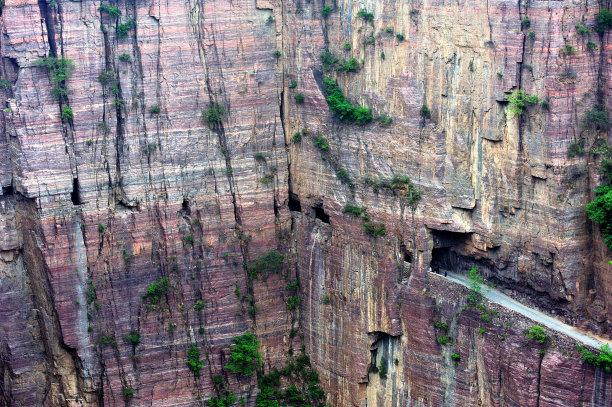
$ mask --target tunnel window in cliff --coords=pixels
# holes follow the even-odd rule
[[[74,178],[73,181],[73,188],[71,194],[71,199],[73,204],[76,205],[80,205],[81,203],[81,199],[79,189],[79,185],[78,178]]]
[[[14,192],[12,184],[7,186],[2,187],[2,194],[3,196],[12,195],[14,194]]]
[[[301,204],[297,196],[290,194],[289,199],[289,210],[291,211],[298,212],[302,212],[301,205]]]
[[[437,272],[447,270],[461,273],[465,267],[469,268],[464,258],[459,253],[462,247],[466,245],[470,237],[470,233],[465,233],[442,231],[435,231],[432,233],[434,244],[432,251],[430,268],[432,272]]]
[[[323,206],[316,206],[312,208],[314,213],[315,218],[320,220],[325,223],[330,224],[330,216],[326,213],[322,207]]]

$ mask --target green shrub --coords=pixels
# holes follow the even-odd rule
[[[577,52],[579,51],[570,44],[565,44],[561,49],[562,53],[566,55],[571,55],[579,53]]]
[[[121,11],[115,7],[110,6],[102,2],[98,9],[100,12],[104,12],[108,13],[110,17],[116,18],[120,16],[121,15]]]
[[[528,35],[528,37],[531,41],[535,41],[536,35],[534,31],[530,31]]]
[[[127,401],[133,397],[135,393],[135,391],[132,387],[126,386],[122,388],[122,391],[124,399]]]
[[[419,112],[420,116],[424,119],[430,119],[431,117],[431,112],[427,105],[425,104],[423,104]]]
[[[386,233],[385,226],[384,224],[369,222],[370,221],[367,221],[363,222],[363,230],[370,236],[376,237],[379,236],[384,236]]]
[[[388,34],[393,34],[394,32],[394,31],[393,27],[387,26],[386,28],[385,26],[384,32]]]
[[[138,332],[138,331],[132,329],[129,334],[124,335],[124,339],[129,342],[134,346],[140,344],[141,340],[140,336]]]
[[[322,11],[322,15],[324,19],[328,18],[328,17],[331,12],[331,6],[327,5],[323,7],[321,11]]]
[[[44,58],[37,60],[35,66],[46,69],[51,79],[51,82],[54,86],[52,90],[52,95],[61,102],[67,102],[68,88],[65,82],[71,77],[75,67],[73,61],[69,59],[50,57],[44,57]]]
[[[127,22],[122,24],[118,24],[116,28],[116,34],[118,39],[121,40],[127,38],[128,33],[132,28],[133,30],[134,23],[134,19],[130,18]]]
[[[594,51],[598,49],[598,46],[593,42],[592,41],[588,41],[586,45],[588,51]]]
[[[393,121],[393,119],[389,116],[385,114],[381,114],[377,119],[380,124],[384,126],[386,126],[390,125]]]
[[[608,113],[604,105],[597,105],[592,109],[586,111],[582,121],[582,125],[587,129],[596,130],[607,131],[609,126],[609,120]]]
[[[337,176],[341,183],[346,184],[350,184],[351,181],[350,180],[349,174],[347,170],[343,168],[340,168],[337,172]]]
[[[198,346],[196,344],[192,343],[189,348],[187,355],[188,361],[187,359],[187,364],[189,368],[193,373],[195,377],[200,376],[200,370],[204,367],[204,363],[199,359],[200,353]]]
[[[292,295],[294,296],[289,297],[287,304],[288,309],[293,310],[298,306],[300,302],[300,298],[296,295]]]
[[[304,97],[302,93],[298,93],[294,96],[297,103],[300,104],[304,102]]]
[[[336,83],[331,78],[324,78],[324,87],[327,94],[327,102],[333,112],[339,116],[341,120],[347,120],[360,125],[363,125],[373,120],[373,117],[371,113],[371,109],[353,105],[349,103]]]
[[[195,241],[194,236],[190,234],[191,235],[186,235],[183,239],[186,244],[193,245]]]
[[[497,75],[499,81],[500,79],[500,82],[503,78],[503,74],[501,72],[497,72]]]
[[[359,64],[356,58],[351,58],[347,61],[342,61],[338,67],[336,69],[339,71],[343,71],[347,73],[350,72],[356,72],[359,68]]]
[[[591,365],[598,367],[602,367],[608,373],[612,372],[612,351],[609,345],[605,344],[600,348],[600,352],[597,356],[589,350],[582,346],[578,346],[578,350],[582,353],[581,359],[585,362]]]
[[[258,152],[254,154],[254,157],[255,161],[260,162],[266,162],[266,158],[264,154],[260,152]]]
[[[324,69],[324,70],[329,71],[338,63],[338,60],[331,51],[327,50],[321,54],[320,55]]]
[[[63,106],[61,110],[61,118],[62,122],[71,123],[73,122],[74,116],[73,112],[70,106]]]
[[[434,321],[434,326],[439,329],[446,330],[448,329],[448,324],[444,322],[438,321]]]
[[[455,353],[454,353],[450,355],[452,361],[456,362],[460,361],[460,357],[461,358],[459,354]]]
[[[273,176],[269,174],[267,174],[259,180],[264,185],[269,185],[273,180]]]
[[[115,337],[111,334],[106,334],[102,336],[100,340],[102,344],[114,344],[115,342]]]
[[[224,366],[225,368],[237,374],[240,374],[249,377],[253,375],[255,371],[261,364],[261,356],[257,350],[260,343],[253,333],[247,332],[245,335],[234,338],[235,346],[231,348],[230,357],[230,363]]]
[[[589,35],[591,32],[591,30],[582,23],[579,23],[575,26],[578,33],[578,34],[583,35]]]
[[[403,34],[399,33],[396,34],[396,39],[400,42],[404,41],[405,38]]]
[[[131,61],[131,57],[130,55],[126,53],[123,53],[119,56],[119,60],[123,62],[129,62]]]
[[[541,107],[545,110],[550,110],[550,102],[548,97],[545,98],[545,99],[541,101]]]
[[[474,266],[468,271],[468,280],[470,287],[470,292],[467,297],[467,298],[470,303],[479,303],[482,296],[482,288],[483,280],[482,276],[478,273],[478,269]]]
[[[195,303],[194,308],[194,309],[199,310],[201,310],[205,308],[205,302],[203,300],[199,300]]]
[[[596,20],[597,24],[595,28],[596,32],[602,33],[606,30],[612,29],[612,11],[604,9],[601,9],[596,16]]]
[[[297,87],[297,83],[296,81],[292,81],[289,85],[288,87],[291,89],[293,89]]]
[[[571,143],[569,147],[567,152],[567,156],[568,158],[572,158],[576,156],[581,156],[585,154],[584,145],[584,140],[582,139],[579,141],[575,141]]]
[[[224,117],[226,112],[225,107],[215,102],[214,102],[207,108],[202,111],[202,122],[208,124],[210,128],[215,128],[221,122]]]
[[[326,294],[322,296],[321,299],[322,302],[327,305],[330,304],[330,299],[329,295]]]
[[[452,338],[448,335],[444,335],[446,336],[439,337],[437,340],[440,345],[445,345],[451,342]]]
[[[517,116],[522,114],[527,102],[528,104],[536,104],[540,101],[536,95],[528,95],[525,91],[521,89],[517,89],[510,94],[505,96],[510,104],[509,107],[512,117]]]
[[[274,23],[275,23],[276,20],[275,19],[273,15],[269,15],[266,21],[266,25],[270,25]]]
[[[344,50],[351,50],[351,44],[349,42],[345,42],[343,46]]]
[[[302,134],[300,131],[296,131],[298,132],[295,132],[291,139],[292,144],[293,143],[297,143],[301,142],[302,138]]]
[[[381,52],[380,56],[382,60],[385,60],[385,55],[384,51],[382,52]]]
[[[236,396],[231,394],[225,394],[225,395],[217,397],[213,397],[213,398],[207,400],[207,403],[209,407],[231,407],[234,403],[236,399]]]
[[[157,303],[161,297],[167,295],[171,288],[172,288],[169,281],[168,277],[163,277],[160,281],[150,284],[148,288],[147,287],[147,292],[143,296],[143,298],[148,299],[153,303]]]
[[[378,369],[378,373],[380,377],[380,378],[385,379],[387,376],[388,371],[387,368],[387,362],[385,357],[381,357],[381,358]]]
[[[529,28],[530,26],[530,19],[527,17],[525,17],[521,22],[521,27],[522,29]]]
[[[360,207],[348,204],[343,208],[342,213],[348,213],[356,217],[360,217],[364,212],[365,214],[365,208]]]
[[[372,13],[368,12],[364,9],[361,9],[357,14],[357,16],[366,22],[373,22],[374,16]]]
[[[160,105],[158,104],[154,105],[149,108],[149,113],[152,115],[156,115],[160,113],[161,109]]]
[[[323,152],[327,152],[329,149],[329,144],[325,137],[324,138],[321,134],[317,134],[317,135],[313,140],[314,143],[317,148]]]
[[[272,273],[280,272],[283,266],[285,255],[281,254],[274,250],[272,250],[262,257],[252,262],[248,270],[248,273],[251,278],[256,278],[260,275],[265,277]]]
[[[526,338],[537,341],[538,343],[543,344],[547,342],[549,338],[548,337],[545,333],[545,329],[542,327],[538,325],[533,325],[530,329],[525,331],[524,334]]]
[[[275,50],[273,54],[274,57],[278,59],[279,58],[281,57],[281,51],[279,50]]]
[[[604,242],[610,251],[612,248],[612,184],[605,184],[598,187],[595,191],[595,199],[586,205],[586,211],[588,218],[599,224],[601,232],[604,238]]]
[[[286,287],[286,290],[291,291],[297,290],[297,289],[299,286],[299,280],[295,280],[293,281],[288,283]]]

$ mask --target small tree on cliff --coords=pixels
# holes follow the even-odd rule
[[[478,273],[478,269],[475,266],[470,269],[468,273],[469,277],[468,276],[468,281],[470,285],[470,292],[467,298],[470,303],[479,303],[482,296],[482,288],[483,280],[482,276]]]
[[[231,349],[230,358],[230,363],[225,366],[225,368],[235,373],[249,377],[253,375],[256,369],[260,367],[261,363],[261,355],[257,349],[260,342],[258,341],[253,333],[247,332],[245,335],[235,338],[234,341],[236,345]]]

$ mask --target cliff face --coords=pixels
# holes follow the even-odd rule
[[[599,181],[597,154],[568,158],[567,149],[582,138],[586,149],[609,134],[587,132],[580,122],[586,111],[602,101],[610,107],[610,33],[578,35],[575,24],[593,25],[599,6],[587,4],[488,2],[403,4],[392,2],[337,2],[324,18],[320,1],[109,2],[121,15],[97,2],[9,0],[1,10],[1,50],[0,215],[0,405],[121,405],[192,406],[223,392],[213,377],[221,375],[225,389],[255,405],[257,379],[239,377],[224,369],[233,339],[250,329],[260,339],[265,369],[283,364],[288,351],[305,344],[331,406],[461,405],[548,406],[611,405],[609,374],[581,363],[572,345],[556,339],[543,356],[522,334],[529,323],[503,311],[486,326],[475,311],[462,309],[465,293],[455,292],[426,271],[431,265],[465,271],[473,265],[499,286],[588,330],[608,335],[612,294],[606,247],[583,211]],[[326,104],[323,77],[333,77],[348,99],[394,119],[388,126],[378,122],[360,126],[337,120]],[[74,61],[67,97],[53,97],[58,76],[36,63],[47,55]],[[245,266],[273,249],[288,255],[282,272],[258,278],[248,276]],[[548,108],[530,105],[520,116],[509,115],[504,95],[519,88],[548,102]],[[364,220],[342,212],[347,204],[366,208],[372,225],[385,225],[384,237],[364,233]],[[323,63],[319,55],[328,49],[341,60],[357,59],[358,72],[343,72]],[[187,350],[193,342],[200,348],[204,369],[197,378],[187,367]],[[386,181],[395,176],[407,176],[422,198],[410,203],[407,181],[394,188]],[[157,300],[145,296],[151,285],[169,280],[168,293]],[[300,283],[298,307],[287,306],[293,293],[286,285],[297,277]],[[222,105],[219,121],[202,112]],[[375,15],[371,24],[357,15],[361,8]],[[432,320],[448,320],[447,333],[433,325]],[[327,139],[328,148],[316,147],[316,136]],[[138,345],[124,337],[134,331],[140,336]],[[446,333],[453,339],[444,347],[437,340]],[[382,364],[389,371],[385,377],[372,371]],[[418,114],[424,104],[430,109],[430,117]],[[74,119],[60,116],[69,106]],[[578,52],[562,52],[566,43]]]

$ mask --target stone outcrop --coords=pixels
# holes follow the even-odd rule
[[[476,310],[464,307],[466,295],[426,272],[431,265],[464,271],[473,266],[509,292],[592,332],[609,335],[612,294],[607,251],[595,226],[588,221],[583,210],[599,180],[599,156],[588,154],[568,159],[568,146],[584,137],[587,149],[606,134],[587,132],[580,123],[585,111],[603,100],[610,108],[610,33],[578,35],[576,23],[595,24],[596,4],[479,2],[404,4],[391,1],[333,4],[324,18],[320,1],[111,2],[112,13],[98,1],[8,0],[1,9],[0,122],[0,406],[201,405],[222,391],[213,378],[221,375],[224,388],[254,406],[258,381],[225,370],[233,338],[249,330],[260,340],[265,369],[282,365],[289,351],[305,345],[327,393],[327,403],[334,406],[459,405],[541,406],[611,405],[609,374],[581,362],[573,344],[556,337],[544,354],[522,335],[530,323],[503,311],[485,326]],[[334,78],[348,99],[394,119],[391,124],[352,125],[335,117],[326,104],[323,77]],[[66,101],[53,97],[53,76],[36,62],[49,55],[75,62]],[[247,273],[248,264],[273,249],[288,255],[282,272],[254,278]],[[520,88],[548,102],[548,106],[529,106],[521,116],[509,115],[505,95]],[[346,204],[365,207],[372,223],[386,226],[384,237],[365,234],[363,220],[342,212]],[[329,48],[340,60],[357,59],[357,73],[326,69],[319,55]],[[383,180],[406,175],[422,197],[414,203],[406,197],[407,183],[391,189]],[[186,364],[189,344],[198,345],[205,368],[196,377]],[[145,297],[150,285],[168,278],[169,291],[158,300]],[[287,281],[300,279],[298,307],[290,309]],[[451,344],[439,345],[440,331],[431,321],[445,319]],[[223,106],[220,119],[207,121],[206,109]],[[375,15],[371,24],[357,15],[362,8]],[[323,136],[330,145],[323,152],[312,140]],[[75,118],[62,121],[61,111],[69,106]],[[125,338],[134,331],[140,335],[138,345]],[[418,114],[424,104],[430,108],[430,118]],[[383,363],[387,376],[373,372]],[[562,52],[569,43],[578,53]]]

